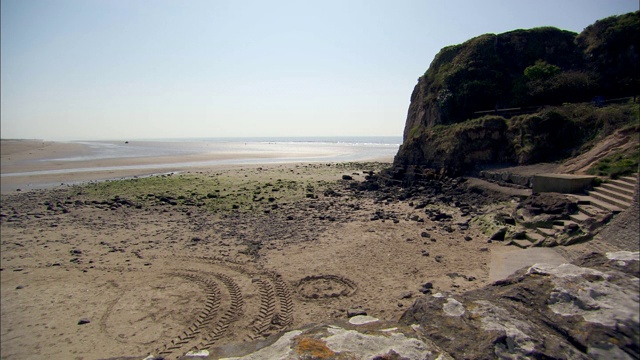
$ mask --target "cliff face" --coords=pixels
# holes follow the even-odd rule
[[[626,15],[604,19],[585,29],[580,35],[554,28],[539,28],[528,30],[517,30],[497,35],[485,34],[458,45],[446,47],[439,52],[424,75],[420,77],[412,93],[403,135],[404,141],[394,162],[396,166],[414,165],[441,168],[450,173],[465,171],[479,164],[500,162],[522,164],[556,159],[571,152],[571,148],[588,139],[591,123],[577,124],[567,113],[558,124],[549,111],[540,113],[540,107],[589,101],[598,94],[608,98],[634,95],[639,92],[640,35],[640,11]],[[491,118],[478,120],[482,111],[521,108],[517,117],[502,111],[495,112]],[[549,143],[556,140],[561,142],[571,129],[583,136],[576,142],[570,141],[566,144]],[[537,155],[538,147],[542,147],[543,154]]]

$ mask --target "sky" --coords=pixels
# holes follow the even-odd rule
[[[1,0],[0,107],[1,137],[52,140],[108,140],[170,138],[320,136],[402,136],[412,89],[440,49],[482,34],[547,26],[578,32],[599,19],[638,10],[638,0],[332,0],[297,1],[265,0]]]

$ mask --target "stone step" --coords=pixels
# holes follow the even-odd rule
[[[558,233],[557,232],[556,229],[550,228],[536,228],[537,234],[533,234],[533,235],[537,235],[534,241],[539,240],[540,237],[545,238],[543,237],[553,236]]]
[[[591,216],[584,212],[579,207],[580,211],[577,213],[569,216],[571,220],[579,224],[584,224],[587,220],[591,219]]]
[[[632,187],[631,189],[627,187],[622,187],[614,183],[603,183],[599,188],[607,189],[608,191],[620,194],[632,199],[634,194],[634,190]]]
[[[578,204],[578,208],[583,212],[589,215],[593,216],[595,215],[594,208],[602,212],[609,212],[618,213],[622,211],[623,209],[613,205],[604,202],[587,195],[581,195],[571,194],[570,196],[576,200]]]
[[[631,204],[632,203],[628,202],[617,199],[596,191],[589,191],[589,196],[600,201],[601,202],[609,204],[621,210],[628,208]]]
[[[516,246],[525,249],[523,248],[528,248],[532,246],[533,245],[529,240],[519,239],[514,239],[516,240],[512,240],[511,243]]]
[[[609,212],[618,213],[623,210],[616,206],[611,205],[587,195],[570,194],[569,197],[575,200],[578,204],[578,209],[584,213],[590,216],[594,216],[598,213]]]
[[[619,180],[632,184],[635,186],[637,185],[638,181],[638,174],[634,174],[634,175],[620,177]]]
[[[585,215],[593,217],[600,213],[605,211],[601,209],[593,206],[588,203],[586,204],[580,204],[578,205],[578,209],[580,213],[584,213]]]
[[[633,201],[633,194],[629,195],[627,195],[624,193],[618,192],[615,190],[610,189],[603,186],[602,186],[591,191],[614,199],[619,200],[630,205]]]
[[[631,181],[627,180],[623,180],[623,178],[619,178],[614,180],[615,179],[606,180],[608,181],[604,184],[613,184],[619,187],[627,189],[632,191],[636,188],[636,184],[635,180]]]
[[[526,241],[534,242],[541,241],[545,239],[547,237],[544,232],[540,232],[544,230],[550,230],[548,229],[538,228],[535,230],[539,232],[538,233],[534,232],[527,232],[526,231],[525,236],[528,240]]]

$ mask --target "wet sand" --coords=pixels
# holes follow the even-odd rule
[[[83,156],[89,158],[92,150],[89,146],[81,143],[40,141],[41,140],[1,140],[0,144],[1,154],[1,193],[8,193],[18,190],[23,191],[84,183],[91,181],[137,177],[155,174],[177,173],[189,170],[192,171],[218,169],[228,169],[260,166],[267,163],[291,163],[304,162],[304,160],[294,160],[301,155],[294,153],[270,152],[261,153],[231,152],[188,154],[177,156],[149,156],[109,158],[82,160]],[[311,158],[326,156],[326,153],[315,153],[307,152],[304,157]],[[367,159],[374,161],[391,161],[391,157]]]

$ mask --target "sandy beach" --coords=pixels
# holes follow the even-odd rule
[[[265,151],[261,148],[248,152],[243,149],[233,148],[229,151],[217,152],[202,151],[177,155],[109,157],[91,158],[92,149],[87,143],[69,142],[57,142],[33,140],[1,140],[1,189],[2,193],[52,187],[76,184],[92,181],[181,172],[188,170],[244,168],[263,165],[261,163],[293,163],[307,161],[314,162],[325,157],[329,158],[334,154],[326,149],[315,150],[312,148],[302,153],[287,152],[287,148],[282,149],[278,148]],[[372,157],[366,160],[388,162],[392,161],[392,155]]]
[[[464,184],[453,184],[450,202],[430,203],[426,188],[404,196],[396,190],[362,188],[367,176],[389,166],[389,162],[301,163],[182,169],[181,174],[168,174],[125,181],[98,182],[43,190],[19,191],[10,188],[28,188],[28,183],[67,183],[100,179],[149,175],[143,170],[49,174],[2,178],[1,231],[1,289],[2,293],[1,358],[97,359],[154,354],[173,360],[191,349],[209,348],[214,356],[220,349],[238,348],[282,331],[316,323],[343,321],[354,310],[394,322],[422,291],[460,293],[489,284],[491,256],[504,252],[504,246],[490,240],[470,221],[473,216],[489,212],[510,212],[514,205],[509,195],[463,194]],[[2,141],[2,173],[55,169],[61,164],[45,161],[87,151],[84,147],[65,143]],[[161,163],[178,159],[127,159],[129,165],[144,161]],[[105,160],[102,166],[118,164],[120,160]]]

